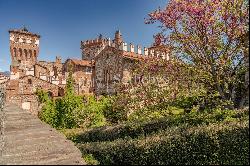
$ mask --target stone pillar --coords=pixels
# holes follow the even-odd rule
[[[148,56],[148,48],[144,47],[144,55],[147,56]]]
[[[130,52],[134,52],[134,45],[130,43]]]
[[[137,52],[138,54],[142,54],[142,50],[141,46],[138,45],[137,48]]]

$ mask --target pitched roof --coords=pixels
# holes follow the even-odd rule
[[[108,46],[107,46],[94,58],[96,59],[100,57],[102,53],[108,50],[117,51],[117,54],[121,55],[123,57],[131,59],[138,60],[147,58],[148,57],[140,54],[135,53],[137,52],[131,52],[118,49],[114,47]]]
[[[83,60],[73,59],[67,59],[71,61],[76,65],[85,66],[91,67],[92,66],[92,62],[87,60]]]
[[[140,54],[138,54],[134,52],[123,51],[122,55],[124,55],[122,56],[128,58],[133,59],[137,59],[135,60],[144,59],[148,57],[146,56],[144,56]]]
[[[31,75],[26,75],[19,77],[18,81],[19,80],[24,79],[26,77],[30,78],[31,77],[35,79],[37,79],[41,81],[45,82],[54,86],[59,87],[59,86],[50,82],[46,80],[44,80],[38,77]]]

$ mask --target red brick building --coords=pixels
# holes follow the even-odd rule
[[[32,112],[37,113],[38,107],[37,96],[34,94],[37,88],[45,89],[53,97],[63,96],[67,78],[70,70],[73,72],[74,85],[76,94],[80,95],[87,94],[94,94],[98,95],[115,93],[115,83],[128,83],[135,78],[131,75],[131,67],[134,63],[134,62],[147,57],[156,57],[169,59],[169,49],[159,48],[165,46],[156,46],[142,49],[141,45],[136,47],[130,43],[129,46],[124,42],[120,31],[116,31],[114,39],[104,38],[100,35],[97,39],[91,40],[81,41],[82,59],[67,59],[63,64],[60,57],[56,57],[56,62],[38,61],[39,49],[39,43],[40,35],[29,32],[26,28],[13,30],[9,30],[10,38],[10,50],[12,62],[10,68],[10,79],[7,83],[7,87],[6,91],[7,95],[7,101],[13,103],[17,104],[24,109],[30,110]]]

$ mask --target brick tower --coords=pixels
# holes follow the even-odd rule
[[[103,38],[102,35],[99,35],[99,37],[93,40],[91,40],[81,41],[82,58],[84,60],[90,60],[94,59],[94,57],[98,55],[101,50],[107,45],[112,42],[109,40],[111,39]]]
[[[119,31],[121,30],[117,30],[115,33],[115,37],[114,42],[115,43],[117,47],[119,47],[123,41],[121,32]]]
[[[31,66],[35,64],[36,63],[39,52],[39,43],[40,35],[35,34],[30,32],[24,27],[25,28],[19,29],[9,30],[10,38],[10,45],[11,63],[11,72],[13,68],[21,67],[24,64],[28,66]]]

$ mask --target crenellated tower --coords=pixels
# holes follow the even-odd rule
[[[121,30],[119,30],[115,32],[115,36],[114,43],[117,44],[115,45],[119,47],[122,43],[123,42],[122,35],[120,31]]]
[[[101,50],[105,48],[105,46],[109,44],[110,43],[110,39],[106,38],[103,38],[102,35],[99,35],[99,37],[93,40],[91,40],[81,41],[81,47],[80,47],[82,51],[82,59],[85,60],[91,60],[96,56],[98,55]]]
[[[9,30],[10,38],[10,45],[11,63],[11,67],[18,66],[20,66],[24,64],[30,66],[34,65],[36,63],[39,52],[39,43],[40,35],[35,34],[30,32],[24,27],[25,28],[19,29]]]

